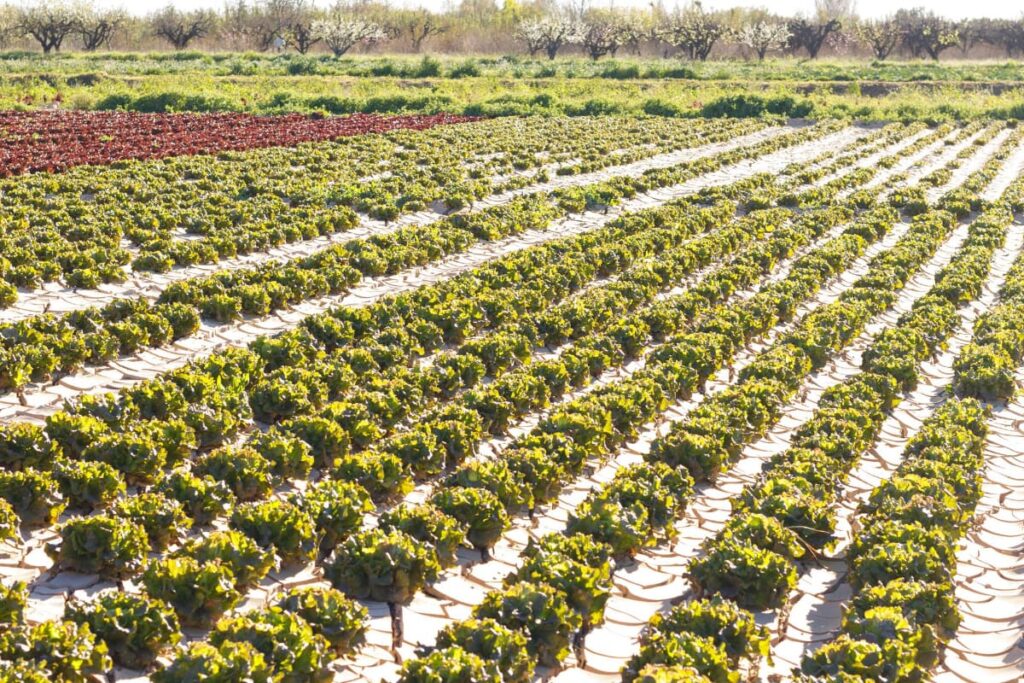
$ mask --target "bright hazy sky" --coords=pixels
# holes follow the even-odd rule
[[[898,9],[924,6],[943,16],[953,19],[972,17],[1015,18],[1024,15],[1024,4],[1016,0],[857,0],[857,11],[860,16],[869,17],[885,16]],[[765,7],[778,13],[788,15],[812,11],[814,0],[704,0],[703,5],[711,10],[739,6]],[[97,4],[109,7],[120,7],[137,14],[144,14],[167,5],[169,0],[97,0]],[[224,5],[221,0],[171,0],[172,4],[181,9],[212,8],[219,9]],[[421,6],[433,9],[444,9],[452,0],[392,0],[392,4],[404,6]],[[646,6],[649,0],[591,0],[591,5],[596,7],[613,6]],[[318,5],[327,6],[331,4],[331,0],[316,0]],[[667,7],[675,6],[673,0],[662,0]]]

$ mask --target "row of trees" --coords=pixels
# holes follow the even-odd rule
[[[544,54],[552,58],[573,48],[595,59],[623,51],[705,60],[716,50],[738,52],[762,60],[770,53],[799,54],[815,59],[822,51],[866,53],[880,60],[897,54],[936,59],[946,51],[957,47],[963,56],[981,45],[1013,57],[1024,53],[1024,20],[978,19],[955,23],[924,9],[901,10],[886,19],[862,20],[855,16],[852,0],[815,0],[813,14],[784,18],[762,10],[705,11],[698,1],[673,12],[656,3],[646,10],[603,10],[588,8],[585,0],[569,7],[560,7],[551,0],[534,0],[532,5],[513,0],[467,0],[443,15],[420,9],[395,9],[378,0],[344,0],[326,9],[309,0],[229,0],[222,11],[202,10],[183,12],[171,5],[145,18],[132,17],[121,10],[98,10],[85,0],[33,0],[22,7],[0,7],[0,37],[33,41],[49,54],[76,40],[85,51],[108,47],[120,31],[129,37],[127,48],[148,36],[178,50],[197,45],[204,39],[220,48],[307,51],[324,48],[339,57],[356,47],[392,41],[391,49],[419,51],[434,37],[462,38],[443,47],[449,50],[492,51],[512,48],[497,38],[510,36],[531,55]]]
[[[45,53],[56,52],[75,39],[82,50],[91,51],[110,46],[118,32],[129,34],[137,43],[148,36],[179,50],[192,46],[207,37],[224,47],[264,51],[292,49],[304,54],[321,45],[339,57],[359,44],[368,45],[387,40],[404,38],[418,53],[428,38],[445,33],[450,27],[443,17],[425,10],[399,10],[380,5],[367,4],[357,7],[340,2],[329,9],[321,9],[311,0],[230,0],[221,13],[210,10],[181,11],[171,4],[141,20],[119,9],[98,9],[86,0],[31,0],[28,5],[0,7],[0,35],[7,44],[16,39],[27,39],[38,44]]]
[[[783,18],[763,12],[705,12],[698,3],[652,22],[651,18],[608,11],[591,11],[578,16],[566,13],[523,22],[517,32],[530,55],[543,53],[552,59],[565,47],[577,45],[594,60],[627,49],[639,55],[644,44],[660,45],[664,56],[679,54],[690,60],[707,60],[716,45],[730,44],[761,61],[771,52],[801,55],[814,59],[827,47],[838,53],[866,50],[879,61],[898,53],[917,58],[938,59],[943,52],[956,47],[964,57],[976,46],[993,46],[1010,58],[1024,54],[1024,20],[975,19],[962,22],[953,22],[924,9],[903,9],[888,17],[872,20],[859,20],[847,1],[818,2],[814,17]]]

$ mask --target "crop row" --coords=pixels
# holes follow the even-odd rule
[[[922,679],[936,660],[943,632],[955,628],[959,620],[953,601],[952,573],[958,541],[970,520],[980,492],[979,480],[988,411],[974,399],[953,399],[941,406],[922,426],[903,452],[904,461],[892,478],[877,487],[861,510],[863,531],[848,552],[849,579],[855,591],[838,636],[803,661],[802,669],[812,681],[831,675],[851,674],[898,682]]]
[[[665,401],[694,390],[703,380],[683,363],[673,360],[660,363],[656,361],[624,382],[601,387],[590,395],[561,406],[528,435],[518,440],[502,452],[502,460],[496,463],[498,472],[506,460],[525,449],[541,449],[555,465],[572,468],[577,477],[581,467],[608,454],[637,427],[665,407]],[[669,512],[637,517],[643,510],[641,504],[630,506],[632,514],[616,518],[613,511],[615,496],[610,494],[610,499],[600,505],[597,514],[606,515],[604,524],[592,529],[587,526],[596,519],[588,516],[579,520],[580,528],[604,540],[597,529],[603,528],[616,536],[615,553],[624,554],[655,539]],[[624,488],[615,495],[650,495],[655,510],[660,505],[669,505],[666,495],[672,487],[684,484],[682,480],[676,481],[668,467],[641,468],[635,472],[636,482],[626,475],[620,483]],[[571,580],[566,576],[558,577],[556,567],[566,561],[565,552],[576,553],[577,561],[570,564],[569,571],[578,572],[581,566],[604,554],[604,569],[590,574],[597,577],[600,589],[600,572],[607,574],[608,548],[587,559],[579,555],[585,549],[558,549],[558,538],[549,538],[551,548],[546,551],[537,549],[539,554],[555,554],[545,559],[544,565],[522,570],[538,577],[549,575],[554,583]],[[536,641],[542,663],[549,664],[564,654],[569,626],[563,624],[561,634],[532,634],[531,643]],[[685,346],[694,354],[700,354],[701,343],[708,335],[702,331],[702,323],[698,323],[695,332],[673,340],[667,346],[681,352]],[[578,624],[593,625],[591,616],[600,617],[600,602],[591,608],[581,609]],[[551,593],[547,601],[555,601],[560,591],[525,588],[515,592]],[[523,595],[512,598],[507,610],[510,615],[516,610],[511,603],[522,606]],[[784,239],[765,250],[778,249],[785,243]],[[583,591],[572,596],[587,600],[589,596]],[[720,316],[729,314],[724,307],[715,311]],[[491,522],[489,535],[500,532]],[[482,533],[476,540],[486,542],[488,537]],[[599,551],[602,544],[597,544],[590,553]],[[361,538],[363,547],[370,538]],[[502,478],[491,476],[496,484]],[[586,541],[572,542],[577,546]]]
[[[909,680],[925,675],[935,662],[943,641],[955,630],[960,620],[955,604],[953,590],[958,543],[971,521],[973,510],[980,496],[983,448],[988,410],[974,399],[949,398],[907,443],[897,472],[874,488],[856,512],[860,530],[845,558],[854,595],[841,625],[839,636],[803,660],[803,674],[817,676],[855,672],[891,680]],[[1000,294],[1013,286],[1014,277],[1008,274]]]
[[[974,338],[957,359],[954,369],[954,390],[960,397],[973,397],[989,401],[1005,401],[1011,399],[1016,392],[1015,371],[1024,361],[1024,259],[1015,263],[1000,294],[999,304],[981,318],[976,326]]]
[[[478,203],[460,209],[459,214],[501,206],[525,194],[543,195],[561,189],[592,184],[620,175],[638,175],[649,170],[673,166],[685,161],[713,155],[752,144],[785,132],[786,128],[776,127],[741,136],[727,141],[678,149],[664,153],[644,152],[637,161],[621,164],[606,161],[603,169],[580,174],[546,178],[546,166],[536,173],[536,178],[518,175],[515,189],[504,189],[488,195]],[[123,298],[142,295],[153,301],[168,284],[210,274],[210,264],[197,263],[173,268],[165,273],[137,271],[125,265],[127,280],[117,283],[106,283],[100,295],[96,290],[78,290],[52,283],[41,289],[21,295],[13,308],[0,311],[0,320],[13,322],[47,311],[67,312]],[[218,260],[217,267],[225,270],[246,269],[274,262],[282,262],[311,255],[329,246],[391,233],[403,228],[429,225],[438,221],[447,210],[434,204],[432,208],[404,215],[394,221],[386,222],[361,216],[356,226],[346,230],[305,238]],[[844,137],[853,137],[860,129],[852,128],[844,132]],[[192,240],[203,239],[195,236],[179,235],[181,239]],[[503,187],[513,181],[502,181]]]
[[[886,412],[917,382],[916,365],[936,351],[960,320],[955,307],[979,295],[994,249],[1001,244],[1010,216],[1005,208],[996,208],[973,223],[967,241],[951,264],[937,276],[935,285],[894,327],[885,330],[863,356],[864,371],[824,391],[813,416],[793,434],[789,449],[772,457],[765,472],[733,503],[734,517],[690,565],[689,572],[698,592],[730,596],[748,608],[761,609],[778,606],[794,585],[798,558],[817,556],[831,541],[835,520],[834,498],[844,474],[854,465],[857,457],[873,442]],[[814,681],[858,673],[879,680],[916,680],[906,661],[879,663],[893,652],[880,653],[888,624],[874,623],[864,632],[858,630],[857,618],[848,611],[844,621],[858,637],[874,644],[838,645],[838,660],[846,656],[837,673],[833,653],[821,652],[821,658],[807,663],[803,675]],[[887,538],[894,527],[885,525],[890,515],[880,513],[874,526],[862,527],[855,543],[891,540],[890,549],[909,541],[909,536]],[[649,659],[682,666],[689,654],[655,644],[648,652]],[[919,605],[930,598],[922,594],[905,595],[896,587],[890,592],[881,591],[865,601],[877,606],[900,595]],[[966,183],[975,187],[991,180],[995,170],[993,162]],[[927,516],[923,499],[917,499],[907,506]],[[956,205],[951,192],[943,201]],[[660,616],[654,622],[656,638]],[[1009,156],[1001,153],[994,162]]]
[[[980,473],[980,495],[972,518],[955,550],[955,606],[959,620],[935,670],[935,680],[968,680],[982,669],[994,669],[992,677],[1006,681],[1019,679],[1017,651],[1020,638],[1015,610],[1007,610],[1005,606],[1019,599],[1021,588],[1015,568],[1019,565],[1019,535],[1016,530],[1017,510],[1019,506],[1020,490],[1017,484],[1021,459],[1021,397],[1018,391],[1004,404],[999,401],[993,402]],[[1006,279],[989,306],[978,311],[980,316],[1020,286],[1024,254],[1009,264]],[[1018,250],[1023,236],[1019,222],[1015,227]],[[947,637],[952,630],[943,629],[940,634]],[[1023,375],[1018,367],[1017,382]]]
[[[603,520],[604,524],[599,524],[589,527],[585,525],[583,528],[589,532],[598,535],[610,533],[614,535],[611,537],[620,540],[632,538],[635,544],[637,538],[643,538],[643,531],[644,526],[642,521],[637,522],[639,513],[634,508],[624,515],[629,520],[624,522],[622,512],[618,518],[612,513],[611,519],[606,515],[596,518]],[[631,496],[643,496],[652,489],[652,483],[649,478],[641,477],[642,482],[625,488],[632,493],[620,493],[620,495],[625,495],[629,501]],[[426,667],[436,666],[443,667],[448,666],[444,661],[445,657],[439,657]],[[417,669],[416,675],[424,678],[418,678],[414,677],[410,680],[429,680],[429,672],[425,673],[420,669]],[[573,530],[574,519],[580,519],[574,515],[570,520],[569,530]],[[456,658],[461,661],[465,659],[461,653],[456,653]],[[443,633],[441,640],[446,643],[450,642],[450,639],[446,639]],[[570,599],[577,597],[577,594],[570,591]],[[586,502],[577,509],[577,515],[586,504]],[[632,536],[627,532],[622,530],[624,527],[632,532]],[[584,612],[583,619],[584,625],[587,620],[587,616]],[[553,544],[557,545],[557,539],[550,539]],[[630,547],[628,539],[626,544],[627,552]],[[600,494],[597,494],[596,500],[602,500]],[[670,504],[659,500],[662,506]],[[665,491],[670,491],[674,487],[668,486]],[[537,575],[541,577],[547,576],[542,572]],[[483,640],[488,641],[487,636],[483,636]],[[620,486],[624,486],[623,482],[618,482]],[[615,487],[616,481],[610,486]],[[542,582],[546,579],[538,578]],[[657,496],[657,494],[652,494],[652,497]],[[678,488],[679,482],[675,482]],[[433,674],[438,675],[437,670]],[[564,555],[561,560],[565,561]],[[602,502],[606,503],[609,501],[605,500]],[[555,580],[556,584],[560,579]],[[607,512],[602,509],[602,513]],[[616,431],[614,427],[612,431]],[[485,611],[481,608],[481,612]]]
[[[343,292],[366,276],[379,276],[422,265],[462,251],[481,241],[491,241],[533,229],[543,229],[557,219],[659,187],[667,187],[734,162],[807,140],[829,130],[798,133],[719,155],[647,173],[638,178],[619,176],[606,182],[539,195],[527,195],[502,206],[440,220],[429,226],[404,228],[392,233],[329,247],[310,256],[250,269],[223,272],[170,284],[153,305],[144,298],[117,300],[102,308],[79,310],[60,317],[48,313],[7,326],[4,334],[3,355],[0,359],[0,389],[17,391],[30,382],[40,382],[72,372],[87,364],[101,364],[146,347],[158,347],[196,332],[202,318],[222,322],[238,320],[244,315],[257,316],[315,297]]]
[[[774,458],[756,484],[748,488],[734,504],[734,521],[704,549],[704,556],[690,568],[700,592],[713,592],[737,599],[741,606],[756,609],[779,607],[796,583],[795,561],[809,552],[821,552],[831,541],[835,525],[833,501],[842,480],[863,452],[873,443],[886,413],[898,400],[900,392],[911,390],[916,382],[916,365],[932,355],[958,322],[955,307],[979,293],[992,253],[1000,241],[1010,216],[1003,214],[975,221],[969,238],[952,263],[938,275],[936,286],[899,320],[898,327],[886,329],[863,356],[864,372],[825,391],[813,416],[793,435],[791,448]]]
[[[692,459],[655,445],[646,464],[620,470],[611,483],[592,493],[571,515],[566,530],[570,541],[558,533],[537,543],[551,556],[543,567],[532,567],[529,549],[525,565],[508,579],[509,588],[487,596],[473,614],[478,619],[495,618],[504,625],[528,630],[533,644],[548,633],[534,633],[530,627],[537,623],[551,624],[551,615],[542,620],[528,611],[531,604],[557,604],[560,597],[580,617],[562,619],[563,639],[578,626],[585,632],[609,592],[599,579],[592,583],[580,581],[580,565],[594,567],[596,549],[585,555],[578,545],[604,544],[604,573],[609,572],[608,556],[626,556],[649,543],[662,539],[683,507],[693,479],[704,479],[729,461],[728,438],[756,431],[771,418],[770,402],[786,396],[785,385],[768,378],[772,371],[786,373],[787,364],[780,349],[808,347],[806,342],[818,342],[832,326],[834,316],[810,314],[791,333],[740,373],[740,384],[705,400],[684,423],[694,429],[696,412],[713,412],[702,424],[705,434],[718,435],[729,431],[728,436],[711,437]],[[762,309],[760,320],[727,310],[719,311],[724,320],[711,318],[712,329],[726,331],[708,334],[680,349],[672,343],[654,352],[645,369],[618,386],[611,385],[584,404],[589,410],[574,415],[572,422],[563,415],[547,433],[568,430],[574,444],[593,444],[598,454],[627,440],[639,425],[648,422],[666,406],[650,391],[648,375],[660,360],[676,362],[685,348],[683,367],[699,372],[689,390],[697,389],[741,344],[774,325],[784,307]],[[934,240],[922,239],[929,234],[942,234],[942,224],[920,222],[891,252],[897,257],[876,259],[868,278],[901,267],[912,270],[928,252]],[[673,653],[686,652],[694,639],[681,643],[675,638],[670,646],[661,643],[642,651],[624,674],[631,681],[647,663],[657,662],[656,652],[665,649]],[[610,412],[611,434],[600,430],[602,396],[617,396],[619,407],[628,396],[638,405],[623,416]],[[432,654],[433,661],[406,666],[406,680],[429,680],[428,666],[443,677],[450,664],[446,655]],[[710,650],[697,655],[711,678],[715,678],[715,665],[728,665],[729,659]],[[808,273],[796,267],[783,284],[810,283]],[[463,635],[457,646],[478,641],[478,627]],[[534,653],[546,664],[557,663],[557,651]],[[442,651],[462,663],[467,659],[457,647]],[[732,419],[728,407],[738,401],[743,420]],[[866,226],[885,226],[882,216],[867,220]],[[843,248],[839,253],[856,255],[857,249]],[[754,383],[763,385],[763,391],[753,393]],[[722,337],[717,345],[712,342],[716,333]],[[831,271],[815,271],[819,278]],[[884,297],[874,306],[886,306]],[[646,379],[648,392],[640,393]],[[835,311],[840,304],[825,307]],[[747,389],[745,398],[738,392]]]
[[[7,111],[0,114],[0,125],[5,133],[0,143],[0,176],[5,177],[35,171],[59,172],[75,166],[87,164],[107,164],[127,159],[148,159],[277,146],[291,146],[306,142],[330,140],[340,137],[405,129],[423,130],[438,126],[478,120],[474,117],[441,114],[386,116],[367,114],[333,117],[317,117],[294,114],[263,116],[235,113],[199,114],[153,114],[121,112],[41,111]]]
[[[245,640],[252,640],[258,649],[262,649],[259,639],[245,634],[274,632],[281,642],[294,643],[293,650],[298,658],[300,652],[307,658],[300,661],[307,664],[323,644],[315,638],[309,638],[306,647],[299,647],[304,641],[294,634],[301,632],[304,636],[303,624],[309,626],[310,621],[290,617],[288,612],[268,610],[259,613],[222,622],[211,637],[211,645],[194,646],[190,654],[179,660],[178,676],[191,665],[205,666],[219,657],[238,664],[238,660],[250,661],[254,667],[261,658],[249,649],[249,653],[241,652],[247,648],[234,643]],[[234,549],[247,548],[248,560],[244,561],[235,560],[233,566],[242,567],[261,566],[261,562],[256,560],[252,545],[246,546],[238,529],[268,545],[277,548],[280,554],[298,559],[308,557],[311,550],[308,539],[315,535],[306,534],[308,528],[302,520],[302,515],[297,515],[283,500],[271,502],[237,506],[232,516],[232,525],[236,531],[233,535],[217,537],[219,543],[210,543],[203,552],[219,554],[226,553],[225,546]],[[212,556],[208,554],[190,564],[189,558],[184,555],[161,562],[162,572],[148,568],[143,576],[143,582],[151,595],[155,592],[162,596],[172,594],[178,597],[175,607],[190,618],[198,617],[204,619],[209,617],[208,608],[217,606],[219,599],[228,600],[221,593],[217,599],[210,598],[207,603],[196,605],[194,599],[190,602],[183,599],[182,588],[198,578],[197,572],[201,569],[206,577],[205,585],[212,585],[211,575],[216,574],[215,563],[202,564],[202,560],[209,560]],[[360,497],[352,486],[344,487],[340,485],[347,482],[335,482],[333,487],[331,480],[326,480],[311,491],[310,499],[321,497],[319,510],[331,510],[314,516],[323,523],[328,522],[336,523],[335,529],[341,529],[339,536],[344,534],[343,522],[360,516],[358,512],[363,506],[359,501]],[[170,520],[165,516],[157,520],[152,508],[153,498],[148,496],[137,496],[134,500],[140,501],[148,497],[149,510],[141,501],[135,504],[139,507],[133,511],[124,510],[125,515],[141,515],[135,519],[150,519],[150,524],[145,525],[153,530],[160,530],[160,534],[152,534],[158,538],[168,538],[163,530],[175,527],[173,516]],[[203,456],[205,469],[197,470],[204,473],[211,468],[233,468],[234,474],[229,473],[226,478],[234,485],[260,487],[259,478],[239,476],[239,469],[236,464],[238,459],[225,457],[215,458]],[[456,530],[449,524],[446,528],[436,513],[425,516],[416,514],[410,519],[394,519],[395,528],[416,528],[425,524],[429,527],[440,525],[439,531],[447,530],[444,534],[451,542]],[[448,502],[445,507],[454,511],[472,515],[475,520],[481,516],[481,512],[472,508],[472,503],[488,497],[482,493],[469,493]],[[276,462],[285,466],[302,461],[303,457],[293,458],[295,448],[275,448]],[[102,526],[98,521],[88,524],[82,523],[75,535],[81,534],[87,537]],[[317,600],[327,600],[327,596],[337,604],[343,604],[340,597],[328,592],[322,591],[317,594]],[[611,397],[602,392],[595,392],[591,401],[613,401]],[[222,368],[213,374],[223,381],[232,375]],[[276,667],[293,666],[296,660],[272,662]],[[234,576],[230,573],[219,572],[220,584]],[[64,561],[63,544],[54,550],[60,560]],[[124,404],[107,404],[103,410],[124,408]],[[652,384],[652,377],[647,377],[646,389],[653,390],[657,383]],[[391,326],[382,329],[401,329],[395,320],[390,320]],[[486,539],[486,530],[478,527],[473,537],[480,538],[479,533],[483,533]],[[68,552],[73,554],[76,543],[69,543]],[[450,498],[456,488],[445,487]],[[406,452],[412,455],[422,451],[414,448]],[[503,508],[499,501],[499,508],[488,508],[492,513]],[[150,406],[158,405],[163,398],[159,397],[156,403],[149,401]],[[591,404],[581,403],[581,413],[583,408],[590,408]],[[131,524],[123,524],[118,525],[123,531]],[[128,571],[135,572],[128,560]],[[225,354],[221,360],[230,358],[232,354]],[[662,382],[669,382],[666,372]],[[534,463],[543,464],[542,460],[534,459]],[[88,519],[109,519],[102,516]],[[602,403],[593,403],[600,408]],[[115,416],[107,413],[108,419]],[[267,556],[265,550],[261,556]],[[236,359],[243,359],[235,354]],[[621,419],[628,421],[628,416]],[[638,377],[637,381],[646,378]]]
[[[761,124],[739,124],[709,133],[703,124],[610,124],[611,131],[592,122],[553,122],[487,121],[469,124],[341,139],[335,142],[206,156],[182,157],[146,162],[125,162],[100,169],[85,166],[60,175],[34,175],[5,180],[0,195],[4,280],[15,287],[32,288],[59,280],[72,287],[93,287],[102,282],[123,282],[129,261],[136,271],[165,271],[174,266],[211,262],[281,244],[342,231],[357,225],[360,211],[388,221],[402,212],[423,210],[439,200],[450,210],[461,208],[501,188],[524,186],[533,180],[524,174],[494,185],[489,178],[513,165],[542,166],[542,151],[568,152],[586,161],[566,167],[569,171],[625,162],[739,132],[759,129]],[[7,287],[3,299],[8,302],[15,293]],[[613,153],[624,144],[625,154]]]
[[[917,384],[917,365],[935,353],[960,320],[955,309],[979,294],[995,249],[1001,244],[1011,216],[1005,209],[994,210],[973,221],[967,240],[949,265],[937,274],[935,287],[898,321],[897,327],[883,331],[863,356],[864,372],[829,389],[821,398],[817,412],[793,435],[791,448],[774,459],[765,470],[764,479],[748,489],[733,508],[739,516],[707,550],[707,554],[693,569],[700,587],[702,576],[711,576],[713,585],[727,594],[740,596],[741,605],[761,609],[778,605],[795,583],[795,569],[791,561],[803,556],[806,547],[819,552],[830,542],[834,525],[832,500],[840,481],[875,438],[887,411],[898,399],[899,392],[909,391]],[[772,553],[772,546],[748,542],[753,528],[772,529],[766,533],[790,553]],[[740,568],[753,562],[776,568],[776,572],[759,572],[755,581]],[[735,562],[736,553],[749,556],[745,563]]]
[[[173,520],[167,521],[169,520],[164,519],[162,525],[158,525],[154,528],[169,528],[173,527]],[[232,539],[234,540],[233,547],[239,547],[239,543],[237,539]],[[341,523],[340,518],[341,520],[342,515],[338,515],[334,517],[340,520],[338,523]],[[73,543],[69,545],[69,550],[70,552],[70,547],[76,545]],[[95,521],[91,524],[96,524],[98,525]],[[215,543],[211,543],[211,545],[216,545]],[[90,519],[95,519],[94,517]],[[184,586],[184,581],[183,584]]]

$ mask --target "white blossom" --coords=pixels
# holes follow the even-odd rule
[[[388,35],[384,28],[374,23],[354,18],[335,17],[314,22],[313,27],[313,33],[328,46],[335,56],[342,56],[359,43],[370,44],[387,39]]]

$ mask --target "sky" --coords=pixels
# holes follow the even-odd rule
[[[873,18],[888,15],[900,8],[925,7],[951,19],[961,19],[975,17],[1006,18],[1018,18],[1024,15],[1024,5],[1018,0],[901,0],[857,0],[857,13],[863,17]],[[800,13],[809,13],[813,7],[813,0],[703,0],[703,5],[709,9],[722,9],[738,6],[762,7],[784,15],[794,15]],[[168,5],[168,0],[96,0],[96,5],[123,8],[134,14],[145,14]],[[202,8],[220,9],[223,5],[222,0],[171,0],[171,4],[183,10]],[[392,0],[392,4],[403,6],[421,6],[437,10],[444,9],[451,0]],[[591,5],[597,7],[607,6],[611,3],[619,7],[646,6],[650,0],[591,0]],[[327,6],[331,4],[331,0],[317,0],[317,4]],[[662,0],[667,7],[673,6],[673,0]]]

